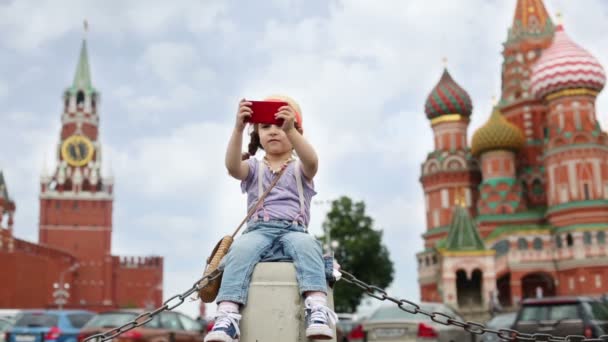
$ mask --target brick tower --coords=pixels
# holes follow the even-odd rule
[[[89,303],[110,303],[113,296],[111,290],[112,274],[111,240],[112,226],[113,180],[101,176],[102,156],[101,144],[99,140],[99,126],[100,118],[98,114],[99,95],[92,83],[85,39],[82,44],[73,84],[63,93],[63,112],[61,116],[62,125],[58,144],[56,148],[57,166],[52,174],[42,176],[40,194],[40,217],[39,236],[40,244],[63,250],[77,257],[80,261],[70,270],[78,272],[78,282],[87,286],[76,286],[72,295],[79,298],[80,304]]]
[[[606,77],[603,68],[593,56],[570,39],[560,24],[557,29],[553,43],[544,53],[533,69],[532,86],[535,95],[545,101],[548,109],[545,124],[547,128],[544,158],[549,183],[547,216],[551,224],[556,227],[603,223],[608,221],[608,135],[602,131],[596,118],[595,107],[596,97],[605,85]]]
[[[531,89],[532,66],[540,57],[543,51],[551,44],[554,33],[554,26],[542,0],[518,0],[516,7],[512,26],[509,30],[507,39],[503,46],[503,60],[501,76],[502,80],[502,91],[498,108],[506,119],[518,127],[524,134],[524,144],[517,156],[516,164],[517,168],[516,177],[522,188],[522,199],[530,208],[546,206],[546,195],[543,189],[546,183],[545,170],[542,159],[543,151],[543,143],[546,131],[544,127],[546,109],[541,100],[534,96]]]
[[[477,162],[472,158],[467,142],[467,131],[472,111],[472,104],[468,93],[454,81],[448,70],[444,69],[443,73],[437,85],[433,88],[428,97],[425,106],[425,113],[430,122],[434,135],[435,148],[433,152],[429,153],[426,160],[422,165],[420,180],[423,186],[425,196],[427,223],[427,230],[423,236],[426,250],[419,254],[420,263],[431,268],[438,267],[439,259],[432,249],[438,242],[447,238],[452,220],[452,205],[459,196],[463,196],[462,204],[465,209],[473,213],[474,204],[477,199],[477,185],[479,181],[479,172]],[[431,272],[427,276],[422,274],[420,279],[423,298],[436,300],[440,299],[442,290],[436,274]]]

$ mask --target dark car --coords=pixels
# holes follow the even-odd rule
[[[128,331],[114,338],[112,342],[158,342],[162,341],[175,342],[203,342],[205,328],[201,323],[181,313],[172,311],[164,311],[157,315],[148,323],[140,327]],[[78,341],[81,342],[89,336],[101,333],[123,325],[132,320],[145,311],[137,309],[125,309],[121,310],[104,312],[97,315],[86,324],[82,329],[78,337]]]
[[[513,325],[513,329],[523,333],[533,334],[537,333],[548,334],[555,336],[562,337],[570,335],[582,335],[588,338],[593,338],[608,333],[608,308],[604,303],[597,299],[590,297],[578,296],[580,297],[552,297],[537,299],[528,299],[524,300]]]
[[[14,324],[8,331],[6,335],[6,342],[43,342],[47,341],[64,342],[75,342],[80,329],[94,316],[93,312],[81,310],[24,310],[18,316]]]

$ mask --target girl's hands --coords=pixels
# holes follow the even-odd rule
[[[275,116],[275,118],[284,120],[281,128],[282,128],[285,133],[287,133],[291,131],[291,130],[295,128],[295,110],[290,106],[281,106]]]
[[[247,124],[247,120],[252,116],[251,102],[248,101],[244,99],[243,99],[239,102],[239,106],[238,108],[235,128],[239,131],[242,132]]]

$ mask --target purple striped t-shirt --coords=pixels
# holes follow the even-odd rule
[[[288,164],[287,168],[276,185],[267,196],[264,201],[263,209],[259,209],[252,217],[258,217],[259,221],[264,219],[264,210],[269,219],[274,220],[292,220],[296,219],[305,226],[308,226],[310,218],[310,205],[312,197],[316,194],[314,187],[314,182],[307,180],[302,171],[301,162],[292,161]],[[241,182],[241,188],[243,193],[247,193],[248,211],[257,203],[258,197],[258,182],[259,162],[255,157],[251,157],[248,161],[249,171],[247,178]],[[304,197],[304,210],[300,216],[300,203],[294,171],[295,165],[299,165],[302,180]],[[262,163],[263,167],[263,191],[266,190],[276,175],[272,173],[266,165]]]

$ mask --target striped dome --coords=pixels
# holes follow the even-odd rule
[[[492,114],[486,123],[475,132],[472,138],[471,149],[472,154],[477,157],[484,152],[496,150],[505,150],[516,151],[523,147],[525,140],[523,134],[519,128],[505,119],[499,110],[495,108]]]
[[[459,114],[465,116],[470,116],[472,111],[472,103],[468,93],[453,80],[447,69],[444,69],[441,79],[428,96],[425,106],[425,113],[430,120],[446,114]]]
[[[538,98],[543,98],[552,93],[567,89],[584,88],[594,90],[599,92],[604,86],[606,80],[606,76],[604,70],[597,60],[588,52],[571,40],[564,31],[560,24],[557,29],[551,46],[544,51],[539,59],[532,67],[531,85],[533,94]]]

